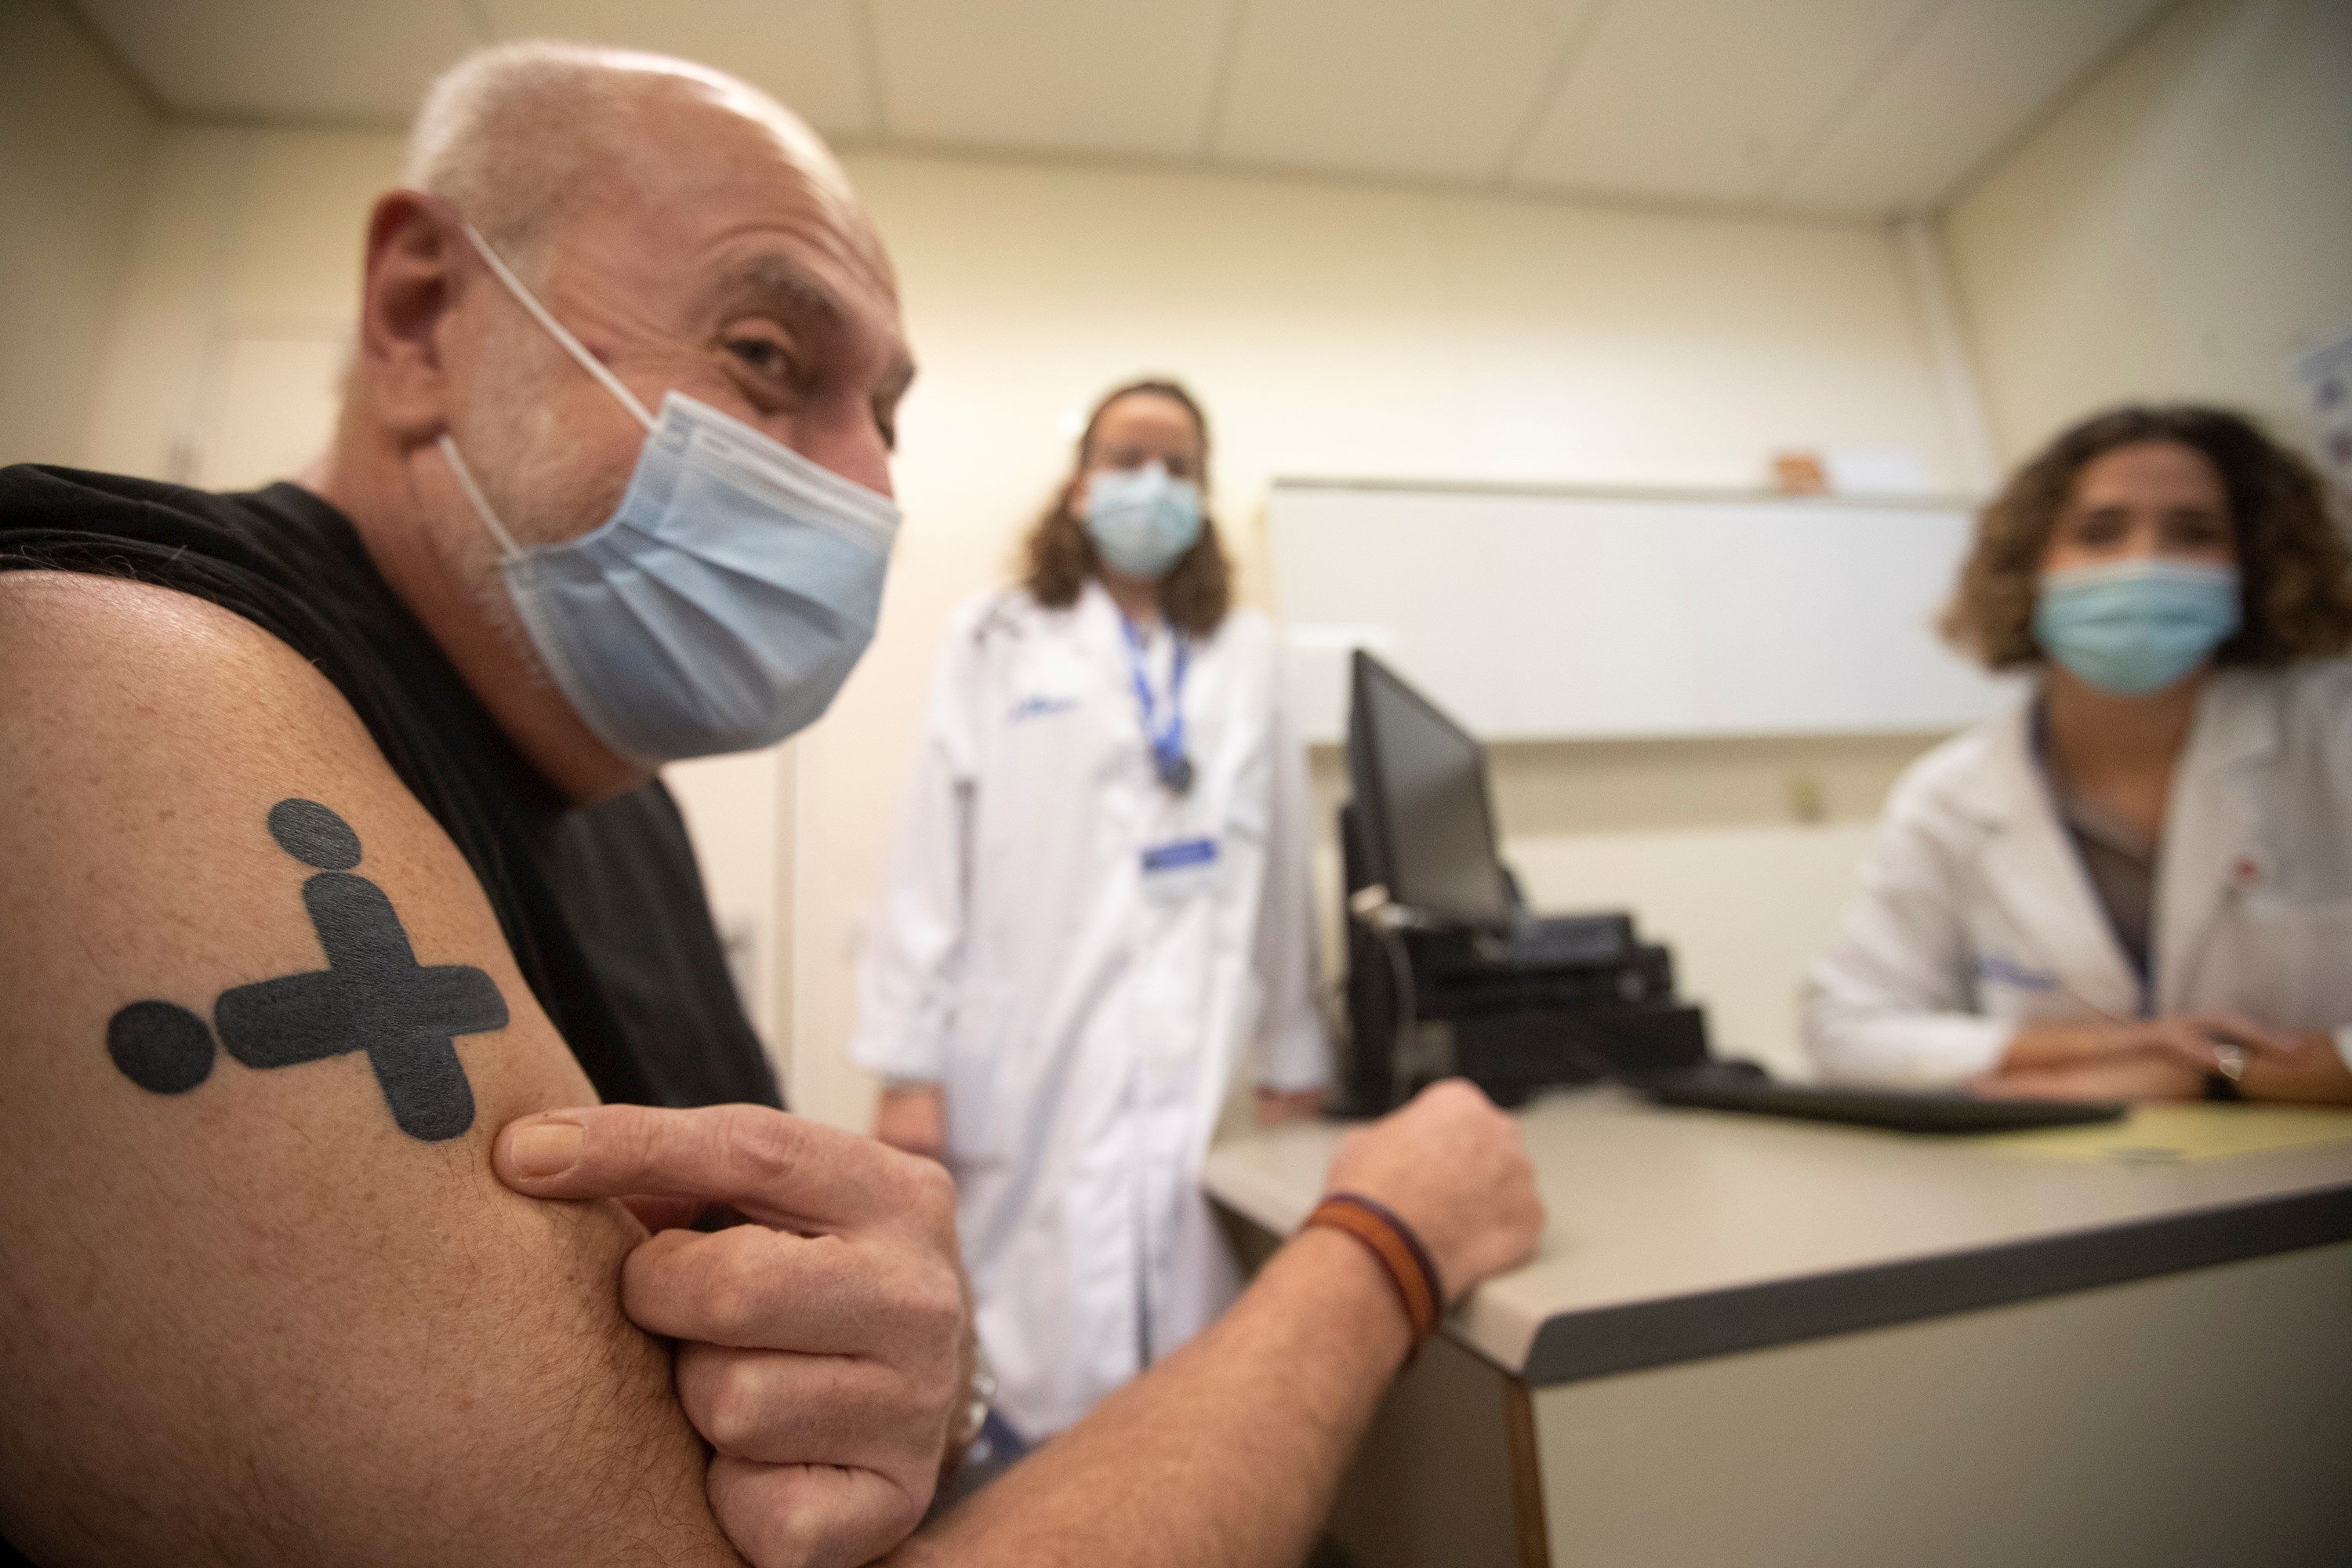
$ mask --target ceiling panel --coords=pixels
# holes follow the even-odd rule
[[[732,70],[772,92],[832,136],[864,146],[991,150],[1320,170],[1565,193],[1595,193],[1862,217],[1936,207],[2168,0],[71,0],[173,111],[291,121],[402,124],[432,76],[471,47],[496,38],[558,36],[676,53]]]
[[[1179,158],[1201,153],[1236,0],[871,0],[885,133],[920,143]]]
[[[1251,0],[1242,13],[1213,148],[1217,155],[1237,162],[1475,181],[1492,178],[1581,24],[1601,0]]]
[[[479,0],[493,30],[500,38],[560,37],[674,54],[729,71],[770,92],[828,135],[865,138],[877,130],[858,0]]]
[[[167,106],[181,113],[394,123],[406,121],[433,75],[481,41],[458,0],[405,0],[400,4],[321,4],[317,0],[74,0],[82,12]]]
[[[1537,124],[1512,174],[1515,183],[1532,186],[1738,203],[1760,201],[1777,174],[1869,79],[1871,71],[1931,12],[1936,0],[1618,0],[1601,17]]]
[[[1954,194],[1963,180],[2008,142],[2053,98],[2161,8],[2166,0],[1951,0],[1886,72],[1877,77],[1816,148],[1795,163],[1772,194],[1785,203],[1856,216],[1931,208]]]

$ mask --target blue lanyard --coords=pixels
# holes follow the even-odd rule
[[[1179,795],[1188,792],[1193,781],[1193,765],[1186,753],[1185,725],[1181,706],[1181,692],[1189,664],[1189,639],[1176,633],[1166,723],[1160,723],[1146,666],[1142,640],[1132,620],[1120,616],[1145,736],[1152,754],[1155,770],[1162,784]]]

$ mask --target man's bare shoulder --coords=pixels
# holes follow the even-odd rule
[[[121,993],[150,992],[142,1004],[171,1005],[204,1018],[241,983],[312,965],[342,941],[460,949],[482,978],[479,1006],[457,1011],[486,1034],[506,1028],[509,995],[523,995],[478,884],[446,837],[396,777],[348,704],[321,673],[269,633],[220,606],[170,589],[88,574],[0,574],[0,974],[14,980],[18,1048],[87,1023],[86,1007]],[[229,1053],[260,1051],[244,1043],[242,1000],[219,1021]],[[310,1026],[298,1011],[262,1026],[265,1033]]]
[[[76,751],[125,752],[160,763],[173,743],[226,725],[254,736],[284,735],[295,726],[309,743],[372,746],[357,719],[329,680],[289,647],[244,616],[193,595],[133,580],[61,571],[0,572],[0,720],[20,743],[79,739]],[[103,721],[132,717],[141,721],[137,733],[123,734]]]
[[[587,1561],[656,1539],[709,1544],[698,1451],[668,1396],[666,1356],[617,1313],[616,1265],[637,1232],[613,1208],[530,1204],[500,1189],[487,1166],[489,1137],[517,1113],[593,1097],[529,991],[464,858],[394,774],[331,683],[269,634],[219,607],[154,586],[52,574],[0,574],[0,1532],[44,1561]]]

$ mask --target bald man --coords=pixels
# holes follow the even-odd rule
[[[299,482],[236,496],[52,468],[0,471],[0,1534],[37,1563],[1284,1563],[1301,1553],[1381,1391],[1409,1351],[1411,1295],[1393,1255],[1328,1227],[1293,1238],[1224,1321],[976,1500],[909,1538],[976,1414],[948,1183],[940,1167],[786,1115],[730,989],[659,763],[772,742],[819,714],[870,635],[897,515],[888,500],[892,418],[912,374],[888,261],[844,174],[799,121],[730,79],[658,58],[530,44],[476,56],[436,86],[417,125],[406,182],[372,209],[354,363],[331,450]],[[1419,1238],[1446,1299],[1531,1250],[1540,1214],[1511,1125],[1466,1087],[1448,1084],[1350,1140],[1332,1175]],[[757,1223],[685,1228],[721,1207]]]

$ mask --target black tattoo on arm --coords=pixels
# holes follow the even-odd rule
[[[475,1100],[454,1044],[457,1037],[503,1029],[509,1018],[504,999],[487,973],[472,965],[419,965],[391,901],[374,883],[352,872],[362,858],[360,838],[341,817],[318,802],[288,798],[269,811],[268,830],[289,855],[318,870],[302,885],[301,897],[326,957],[327,968],[234,987],[217,997],[213,1016],[222,1047],[247,1068],[284,1068],[360,1051],[365,1054],[396,1124],[414,1139],[437,1141],[456,1137],[472,1126]],[[168,1002],[144,999],[120,1009],[108,1024],[108,1052],[123,1075],[152,1092],[173,1095],[196,1088],[209,1076],[214,1058],[212,1033],[195,1013]]]

